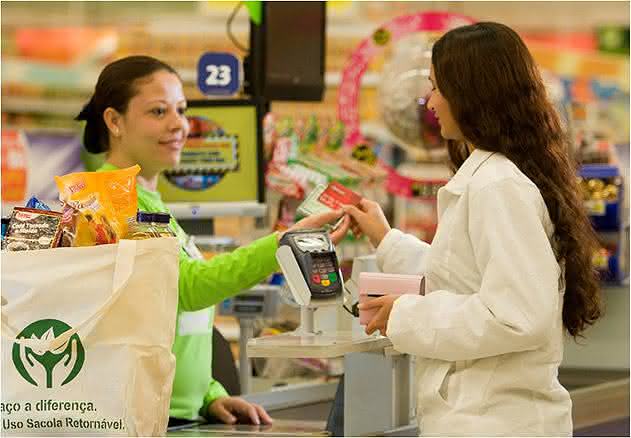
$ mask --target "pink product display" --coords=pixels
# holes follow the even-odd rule
[[[425,287],[425,281],[424,276],[396,274],[391,274],[368,272],[362,272],[359,277],[359,303],[361,304],[381,296],[392,294],[400,295],[407,294],[424,295]],[[369,310],[360,311],[360,325],[366,325],[372,320],[378,309],[371,309]]]
[[[359,111],[359,94],[361,79],[366,71],[371,60],[389,45],[408,35],[417,32],[443,32],[456,27],[474,23],[473,19],[463,15],[437,11],[428,11],[397,17],[377,29],[373,34],[362,41],[348,59],[342,73],[342,80],[338,90],[337,104],[338,118],[343,122],[347,129],[344,143],[350,148],[365,141],[360,132]]]

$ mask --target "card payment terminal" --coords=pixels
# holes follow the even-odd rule
[[[316,230],[302,230],[285,233],[279,243],[279,249],[284,249],[283,246],[291,248],[291,256],[286,248],[284,262],[279,257],[279,262],[288,282],[292,287],[291,274],[287,268],[289,264],[295,267],[293,261],[287,259],[294,258],[309,291],[312,299],[323,299],[335,297],[342,294],[343,284],[335,249],[326,231],[320,229]],[[293,281],[303,283],[294,277]]]

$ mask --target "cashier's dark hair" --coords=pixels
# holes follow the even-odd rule
[[[86,121],[83,137],[83,145],[90,153],[100,153],[109,150],[109,139],[108,130],[103,118],[104,112],[109,106],[124,115],[130,100],[137,92],[137,81],[158,71],[164,70],[177,75],[175,69],[160,60],[147,56],[130,56],[115,61],[107,65],[99,75],[92,97],[75,118],[78,121]]]
[[[592,262],[593,253],[598,247],[596,236],[585,211],[577,180],[577,168],[570,155],[570,142],[563,130],[559,116],[548,97],[539,71],[531,54],[518,34],[507,26],[491,22],[482,22],[453,29],[437,40],[432,49],[432,63],[438,90],[447,101],[466,142],[480,149],[502,153],[539,187],[555,229],[554,244],[557,259],[565,264],[565,291],[562,315],[564,328],[575,339],[602,315],[603,305],[598,276]],[[459,168],[469,154],[466,144],[450,141],[448,145],[449,155],[454,169]]]

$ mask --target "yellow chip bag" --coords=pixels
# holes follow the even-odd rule
[[[60,193],[60,199],[64,204],[64,235],[71,236],[69,244],[73,246],[87,246],[111,243],[115,243],[127,233],[128,223],[135,220],[137,209],[136,176],[140,170],[140,166],[136,165],[125,169],[100,172],[82,172],[54,177]]]

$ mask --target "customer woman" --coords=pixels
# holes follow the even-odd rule
[[[450,141],[449,156],[457,173],[438,193],[439,226],[431,245],[390,227],[377,203],[369,201],[345,210],[358,222],[353,231],[365,233],[377,249],[377,262],[385,272],[425,275],[426,283],[425,295],[384,296],[364,305],[363,309],[379,309],[366,331],[386,333],[398,351],[415,355],[418,391],[417,412],[421,435],[512,436],[568,436],[572,434],[572,406],[568,392],[558,381],[558,369],[563,357],[564,332],[575,338],[602,314],[598,280],[591,263],[596,240],[579,196],[575,171],[557,114],[548,99],[541,76],[528,49],[518,35],[504,24],[483,22],[447,31],[433,46],[430,79],[433,86],[427,105],[440,121],[442,137]]]
[[[106,152],[107,160],[100,170],[111,170],[139,164],[141,169],[137,178],[138,208],[143,211],[166,212],[166,207],[157,191],[158,176],[161,172],[178,164],[190,128],[185,115],[187,105],[180,78],[174,69],[161,61],[147,56],[131,56],[116,61],[106,66],[99,77],[92,97],[76,119],[85,120],[84,143],[87,150],[94,153]],[[196,259],[185,233],[173,218],[170,225],[180,241],[182,247],[179,265],[179,295],[177,329],[173,350],[176,357],[176,370],[170,407],[170,424],[203,417],[229,423],[243,421],[257,424],[270,423],[271,419],[262,407],[237,397],[230,397],[222,386],[212,378],[211,368],[212,352],[213,305],[255,285],[278,269],[275,254],[280,236],[276,233],[260,239],[231,253],[217,256],[209,260]],[[293,229],[319,227],[340,217],[341,211],[307,218],[295,225]],[[348,229],[349,221],[348,216],[331,236],[334,242],[340,240]]]

